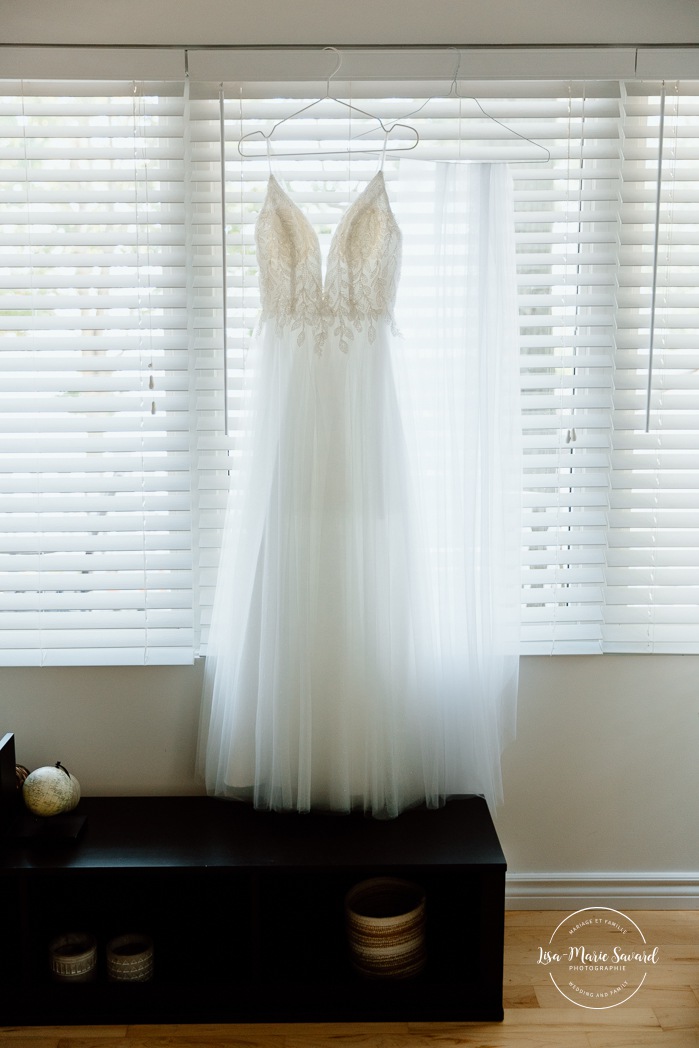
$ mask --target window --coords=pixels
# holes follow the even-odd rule
[[[618,274],[615,297],[615,351],[613,417],[604,604],[605,651],[695,652],[699,650],[699,318],[697,291],[699,284],[699,167],[696,160],[699,137],[699,84],[672,81],[653,85],[630,83],[624,87]]]
[[[272,125],[325,93],[325,82],[259,80],[252,56],[234,56],[241,81],[210,76],[204,52],[190,60],[190,81],[7,81],[2,84],[4,151],[0,204],[3,209],[0,424],[0,660],[16,663],[185,661],[204,648],[227,485],[234,473],[246,345],[258,311],[253,234],[268,169],[267,152],[252,139],[245,160],[237,152],[240,135]],[[514,180],[521,334],[522,415],[525,449],[522,557],[523,653],[697,650],[699,614],[699,358],[697,342],[699,83],[626,78],[460,81],[457,98],[446,81],[417,83],[361,77],[337,85],[337,94],[388,120],[404,120],[418,129],[420,145],[400,162],[406,185],[394,204],[415,245],[430,192],[429,167],[434,160],[497,159],[509,162]],[[375,170],[375,159],[316,156],[275,160],[275,173],[290,180],[323,237],[350,190]],[[368,126],[328,103],[324,109],[276,128],[276,153],[360,142]],[[430,325],[416,254],[405,259],[400,324]],[[387,177],[399,161],[386,157]]]
[[[32,665],[192,660],[192,611],[187,310],[184,228],[183,107],[182,84],[54,82],[2,83],[3,176],[0,185],[3,235],[0,250],[0,374],[0,663]]]

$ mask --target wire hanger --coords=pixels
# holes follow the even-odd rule
[[[246,152],[243,143],[252,139],[265,140],[268,158],[316,155],[345,155],[359,153],[365,154],[381,152],[382,156],[387,152],[405,152],[415,149],[421,139],[415,127],[402,121],[387,123],[374,114],[368,112],[349,102],[333,97],[330,92],[330,81],[337,75],[342,63],[342,55],[336,47],[326,47],[322,50],[333,52],[337,60],[335,68],[327,77],[325,95],[276,122],[268,133],[260,129],[244,134],[239,140],[237,146],[240,156],[247,158],[258,158],[266,154],[259,152]],[[356,114],[374,121],[384,134],[383,148],[378,149],[367,146],[337,150],[327,150],[271,152],[270,142],[277,129],[284,124],[299,117],[325,101],[331,101]],[[389,136],[398,128],[408,131],[415,138],[411,143],[392,146],[388,144]],[[364,131],[358,138],[368,133]]]
[[[502,128],[508,133],[542,151],[544,155],[541,159],[517,160],[517,164],[540,163],[548,163],[551,159],[551,151],[544,145],[524,135],[487,112],[480,100],[476,96],[460,94],[458,88],[458,79],[462,56],[460,48],[452,47],[457,55],[457,64],[452,76],[447,96],[432,96],[421,103],[418,108],[405,115],[402,119],[406,120],[419,114],[437,97],[456,98],[462,100],[473,101],[485,118]],[[449,164],[469,164],[474,162],[464,157],[463,159],[450,159],[439,162]],[[406,159],[420,159],[416,157]]]
[[[448,96],[472,101],[476,104],[482,115],[505,130],[510,134],[540,150],[545,154],[542,158],[524,161],[517,161],[517,163],[548,163],[551,159],[551,151],[544,145],[524,135],[487,112],[479,99],[474,96],[460,94],[458,88],[458,80],[462,57],[461,49],[453,48],[457,53],[457,65],[453,75]]]

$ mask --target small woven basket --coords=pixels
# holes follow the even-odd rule
[[[359,883],[348,892],[345,899],[345,922],[351,962],[356,970],[365,976],[376,979],[402,979],[414,977],[422,971],[426,963],[426,917],[425,894],[420,886],[398,878],[376,877]]]
[[[64,934],[53,939],[49,945],[49,958],[52,977],[55,981],[76,983],[81,982],[88,982],[95,979],[97,972],[97,945],[95,937],[87,933],[75,932]]]
[[[134,933],[117,936],[108,942],[106,950],[107,972],[109,981],[119,981],[142,982],[149,981],[153,976],[154,949],[152,939],[146,935]]]

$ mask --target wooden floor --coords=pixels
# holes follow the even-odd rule
[[[233,1048],[428,1048],[457,1048],[462,1045],[483,1048],[691,1048],[699,1048],[699,911],[670,911],[629,912],[641,927],[647,942],[659,946],[659,960],[637,994],[630,1001],[608,1010],[589,1010],[566,1001],[552,984],[544,968],[536,964],[540,944],[545,947],[558,921],[567,915],[553,911],[508,911],[506,924],[504,992],[505,1018],[503,1024],[358,1024],[143,1026],[58,1027],[0,1028],[0,1048]]]

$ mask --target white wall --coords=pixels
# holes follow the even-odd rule
[[[609,899],[621,891],[626,905],[635,892],[650,905],[661,905],[653,882],[671,877],[686,905],[699,898],[699,658],[688,656],[606,655],[522,659],[517,740],[507,749],[504,760],[505,803],[495,818],[511,872],[521,877],[526,894],[530,878],[542,882],[541,904],[561,897],[561,885],[572,878],[571,891],[577,896],[576,878],[594,881],[593,893]],[[621,880],[616,888],[607,882]]]
[[[518,738],[505,755],[505,804],[495,818],[513,878],[514,903],[543,905],[594,898],[620,904],[635,900],[640,905],[699,904],[699,658],[673,656],[606,656],[523,659]],[[690,43],[699,41],[699,5],[693,0],[544,0],[516,3],[511,0],[394,0],[259,0],[254,4],[237,0],[109,0],[0,0],[0,43],[131,43],[172,44],[379,43],[387,44]],[[201,668],[0,670],[1,729],[16,732],[18,759],[32,767],[60,759],[77,775],[86,794],[187,794],[201,791],[194,769]]]
[[[581,881],[592,879],[606,898],[614,894],[607,883],[614,874],[624,882],[615,890],[628,892],[628,882],[638,883],[647,897],[646,881],[684,873],[694,894],[699,881],[699,658],[676,656],[589,656],[522,659],[517,740],[506,751],[504,763],[505,802],[495,818],[510,869],[528,899],[536,888],[539,906],[560,898],[561,874],[571,879],[578,899]],[[194,771],[201,667],[101,669],[6,669],[0,672],[2,730],[15,731],[18,759],[31,767],[60,760],[77,776],[86,795],[190,794],[203,791]]]
[[[84,795],[176,795],[203,792],[194,772],[199,705],[200,667],[128,667],[116,669],[92,668],[0,669],[0,733],[14,731],[17,761],[31,768],[61,761],[79,780]]]

